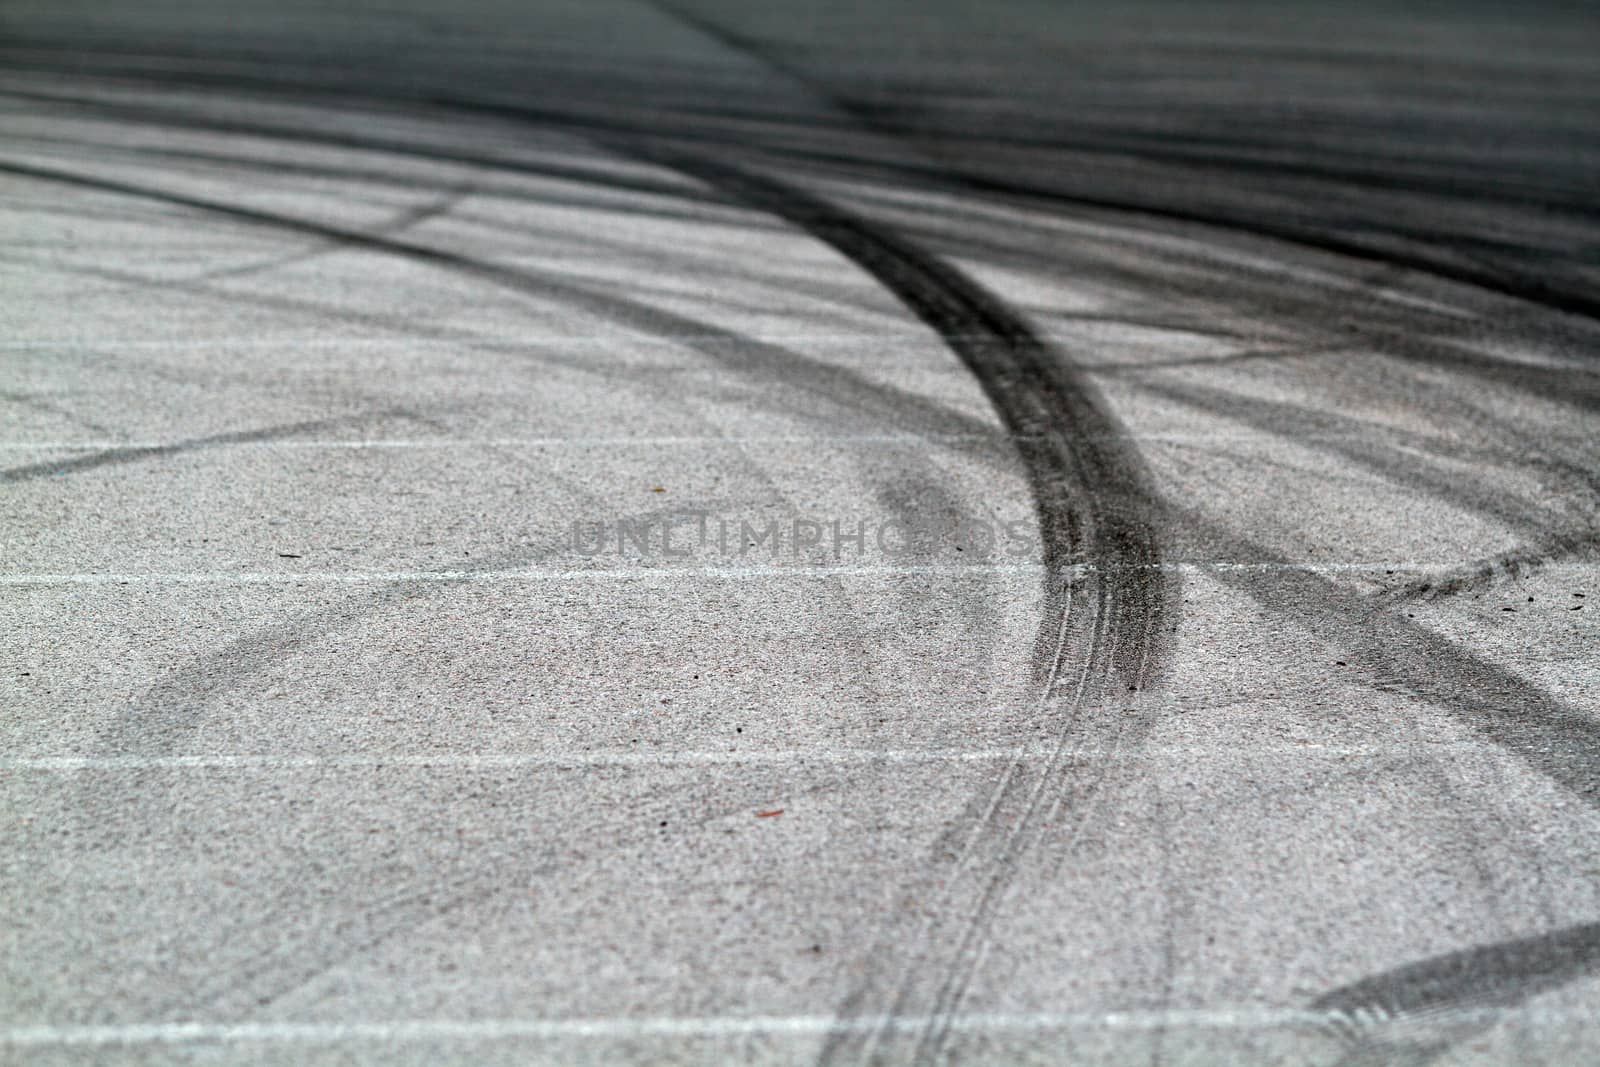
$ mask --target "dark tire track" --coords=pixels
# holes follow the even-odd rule
[[[1347,1046],[1339,1067],[1401,1063],[1425,1064],[1446,1052],[1451,1046],[1491,1027],[1501,1012],[1600,971],[1600,923],[1588,921],[1543,934],[1481,945],[1415,962],[1357,980],[1314,999],[1309,1007],[1346,1017],[1336,1030]]]
[[[1533,275],[1455,259],[1440,251],[1401,248],[1351,237],[1323,227],[1301,225],[1260,215],[1244,215],[1220,207],[1194,209],[1171,203],[1076,191],[1013,177],[999,178],[976,167],[948,161],[951,138],[946,131],[937,143],[944,150],[937,160],[876,161],[876,165],[892,172],[991,196],[1039,200],[1052,205],[1132,214],[1165,221],[1206,226],[1388,266],[1399,267],[1526,301],[1549,309],[1600,321],[1600,301],[1587,291],[1551,284]],[[832,89],[777,48],[672,0],[649,0],[651,5],[725,45],[752,56],[825,97],[829,103],[868,129],[919,151],[934,143],[909,115],[901,115]],[[1481,203],[1487,196],[1511,194],[1445,177],[1404,181],[1367,171],[1291,164],[1255,159],[1236,151],[1221,164],[1187,155],[1179,161],[1216,181],[1257,170],[1278,174],[1300,172],[1383,188],[1431,193]],[[1088,143],[1111,158],[1131,154],[1173,160],[1170,133],[1156,143]],[[1004,147],[997,130],[989,129],[972,146],[954,142],[964,156],[979,159]],[[1583,216],[1595,212],[1575,189],[1562,205]],[[1074,146],[1056,129],[1049,143],[1054,149]],[[1550,208],[1548,199],[1519,198],[1533,208]]]
[[[1281,618],[1340,647],[1352,670],[1390,689],[1397,689],[1437,708],[1489,742],[1517,756],[1536,771],[1593,807],[1600,808],[1600,719],[1554,697],[1532,683],[1412,621],[1403,614],[1309,570],[1286,564],[1272,571],[1220,568],[1213,572],[1217,579],[1243,592]],[[1277,562],[1269,551],[1196,514],[1190,517],[1195,527],[1208,532],[1219,553],[1256,561]]]
[[[1221,420],[1236,421],[1251,428],[1287,438],[1295,431],[1308,433],[1303,442],[1318,451],[1335,455],[1400,487],[1491,517],[1529,537],[1545,535],[1561,516],[1542,514],[1537,501],[1508,499],[1503,491],[1464,481],[1458,475],[1437,470],[1420,457],[1382,442],[1374,431],[1365,432],[1359,421],[1279,401],[1258,399],[1212,387],[1190,384],[1175,386],[1146,382],[1142,387],[1145,392],[1204,412]]]
[[[865,166],[879,178],[914,179],[936,188],[953,188],[985,197],[1042,204],[1052,208],[1108,212],[1275,241],[1308,250],[1410,271],[1508,297],[1548,310],[1600,322],[1600,300],[1569,286],[1554,286],[1532,275],[1413,248],[1353,238],[1325,228],[1240,214],[1223,208],[1193,209],[1172,204],[1068,190],[1016,177],[1002,178],[958,165],[904,158],[864,161],[850,155],[831,160],[817,151],[806,151],[801,158],[811,164],[831,162],[855,171]],[[787,76],[815,90],[867,129],[908,146],[922,146],[918,131],[899,120],[824,89],[812,76],[756,43],[671,5],[655,4],[703,32],[762,59]],[[635,138],[646,135],[643,117],[631,114],[580,114],[563,110],[486,104],[479,101],[421,93],[409,102],[462,112],[499,112],[590,138]],[[180,79],[167,72],[114,68],[108,72],[120,78],[173,85],[338,99],[373,100],[372,94],[332,82],[309,88],[269,77],[193,72]],[[735,150],[745,146],[731,135],[715,136],[685,128],[672,134],[678,141]],[[794,151],[778,145],[765,150],[773,156],[788,156]],[[650,124],[661,125],[670,116],[652,114]]]
[[[104,449],[75,457],[44,461],[0,470],[0,483],[17,483],[71,474],[107,466],[116,466],[161,459],[207,449],[296,439],[310,434],[364,425],[390,418],[418,420],[413,413],[401,409],[339,418],[312,420],[248,430],[234,431],[160,445],[146,445]]]
[[[521,294],[554,299],[644,333],[672,338],[730,370],[748,374],[756,371],[781,381],[832,410],[845,407],[872,417],[880,430],[884,422],[931,434],[949,435],[952,446],[980,458],[994,459],[994,443],[1004,438],[991,424],[904,389],[875,381],[847,367],[811,359],[795,350],[632,299],[603,293],[548,274],[483,261],[438,247],[146,186],[55,169],[0,161],[0,172],[144,199],[218,216],[246,225],[313,236],[349,247],[408,258],[414,262],[462,274]]]
[[[1113,670],[1124,685],[1140,688],[1159,672],[1174,580],[1160,570],[1161,555],[1152,519],[1154,495],[1148,472],[1094,384],[1051,351],[1026,322],[966,275],[889,230],[785,183],[724,163],[649,148],[641,154],[708,183],[741,204],[775,215],[827,244],[875,278],[923,322],[938,333],[976,379],[1019,448],[1028,476],[1041,535],[1049,609],[1038,634],[1034,667],[1041,679],[1054,679],[1063,668],[1065,652],[1059,646],[1068,575],[1074,564],[1093,561],[1108,609],[1108,645],[1116,645]]]
[[[392,237],[411,230],[432,219],[448,215],[474,190],[469,186],[461,186],[424,203],[399,211],[390,219],[361,233],[365,238]],[[352,243],[348,240],[330,240],[312,246],[246,264],[221,267],[203,272],[184,280],[190,283],[232,279],[279,269],[335,252]]]
[[[1503,581],[1516,581],[1564,560],[1589,557],[1600,545],[1600,530],[1591,522],[1583,526],[1554,531],[1532,539],[1529,543],[1441,574],[1416,579],[1397,589],[1380,594],[1376,599],[1383,603],[1395,605],[1413,602],[1428,602],[1465,593],[1485,590]]]

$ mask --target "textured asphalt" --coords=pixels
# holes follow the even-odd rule
[[[837,2],[97,2],[0,2],[0,1061],[22,1063],[610,1063],[1581,1064],[1600,1062],[1600,12],[1585,4]]]

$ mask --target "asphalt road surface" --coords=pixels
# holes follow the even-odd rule
[[[1600,1051],[1600,10],[1588,4],[1138,2],[303,0],[5,0],[0,5],[0,924],[0,1057],[11,1063],[605,1063],[1586,1064]]]

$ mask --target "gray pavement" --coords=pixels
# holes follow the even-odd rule
[[[21,1063],[640,1063],[1583,1064],[1600,1057],[1600,512],[1599,18],[1581,5],[966,4],[308,3],[7,3],[0,15],[0,705],[8,741],[0,758],[0,1060]]]

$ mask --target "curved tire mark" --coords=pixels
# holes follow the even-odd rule
[[[1290,220],[1277,221],[1218,208],[1187,208],[1170,203],[1070,191],[983,173],[977,169],[928,160],[925,139],[905,120],[833,89],[773,47],[688,8],[677,0],[649,0],[650,5],[714,40],[756,59],[822,97],[863,127],[918,152],[922,158],[875,162],[890,171],[989,196],[1017,197],[1211,228],[1416,272],[1539,305],[1552,310],[1600,321],[1600,301],[1587,291],[1553,284],[1537,276],[1459,260],[1428,250],[1393,247]],[[1108,155],[1171,156],[1170,136],[1164,135],[1152,145],[1122,143],[1099,146]],[[1427,191],[1456,198],[1487,199],[1494,191],[1440,178]],[[1345,172],[1338,175],[1343,182],[1407,188],[1387,172]],[[1228,174],[1284,166],[1237,153],[1225,161]],[[1579,190],[1561,206],[1584,216],[1593,213]],[[1209,162],[1216,146],[1205,146],[1202,156],[1185,161],[1192,167]],[[1528,206],[1545,209],[1550,205],[1543,199],[1529,199]],[[975,146],[972,154],[982,155],[982,146]]]
[[[353,243],[349,238],[332,238],[303,249],[240,265],[215,268],[184,279],[185,284],[240,277],[279,269],[333,253]],[[391,218],[361,233],[366,237],[392,237],[413,229],[425,222],[449,214],[471,193],[471,187],[464,185],[423,203],[399,211]]]
[[[1588,922],[1535,936],[1482,945],[1422,960],[1352,982],[1313,1000],[1310,1008],[1344,1017],[1336,1029],[1347,1045],[1339,1067],[1400,1063],[1426,1064],[1444,1053],[1450,1046],[1493,1025],[1501,1011],[1518,1006],[1529,999],[1600,971],[1600,922]],[[1407,1024],[1419,1028],[1401,1036],[1392,1031]]]
[[[1286,565],[1272,570],[1216,568],[1214,578],[1239,590],[1283,620],[1338,643],[1352,670],[1437,708],[1489,742],[1519,757],[1530,767],[1590,805],[1600,808],[1600,718],[1547,693],[1535,684],[1477,655],[1361,594],[1313,572]],[[1220,556],[1281,564],[1270,552],[1193,513],[1194,528],[1205,531]]]
[[[717,188],[744,205],[775,215],[822,241],[869,273],[944,340],[976,378],[1023,456],[1040,528],[1051,612],[1041,625],[1034,664],[1042,678],[1055,678],[1064,663],[1059,637],[1067,574],[1076,562],[1099,564],[1094,581],[1104,583],[1116,651],[1112,672],[1128,686],[1141,688],[1158,668],[1173,579],[1160,570],[1160,552],[1152,520],[1155,497],[1149,474],[1096,387],[1084,375],[1058,358],[1021,317],[966,275],[885,228],[790,185],[721,162],[648,149],[642,154]]]
[[[400,409],[350,417],[305,421],[258,429],[228,432],[159,445],[143,445],[105,449],[72,458],[45,461],[0,470],[0,483],[16,483],[69,474],[106,466],[122,465],[163,458],[211,448],[289,440],[335,428],[367,424],[386,417],[416,419],[412,413]]]
[[[1422,601],[1428,602],[1460,594],[1491,588],[1503,580],[1515,581],[1563,560],[1588,557],[1600,544],[1600,530],[1590,524],[1550,532],[1518,547],[1441,574],[1419,578],[1398,589],[1379,594],[1375,601],[1390,606]]]

